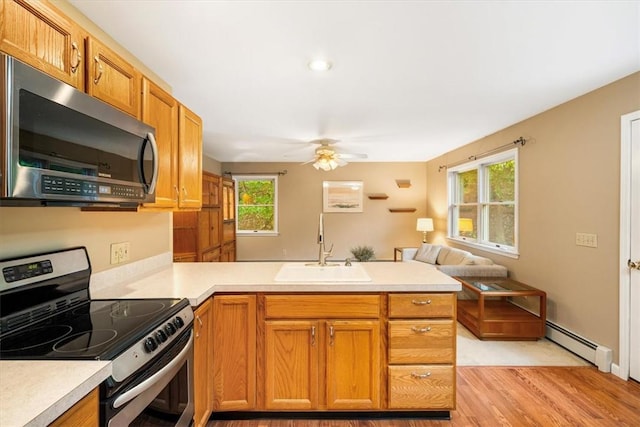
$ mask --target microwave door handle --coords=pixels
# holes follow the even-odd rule
[[[143,182],[147,187],[147,193],[150,194],[154,193],[157,182],[158,176],[158,166],[159,162],[157,144],[154,137],[153,133],[148,133],[142,146],[140,151],[139,162],[138,166],[140,175]],[[150,143],[151,145],[153,161],[153,173],[150,182],[147,182],[146,177],[144,173],[144,157],[145,147],[147,143]]]

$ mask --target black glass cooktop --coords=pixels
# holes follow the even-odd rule
[[[165,326],[167,320],[172,320],[172,316],[189,303],[187,300],[165,299],[146,300],[91,300],[77,307],[65,311],[0,338],[0,359],[91,359],[110,360],[126,349],[152,332],[157,333],[158,326]]]

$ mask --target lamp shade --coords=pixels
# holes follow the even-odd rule
[[[432,218],[419,218],[418,217],[417,222],[416,230],[424,232],[429,231],[433,231],[434,229],[433,222]]]

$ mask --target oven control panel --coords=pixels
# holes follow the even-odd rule
[[[53,269],[51,261],[49,259],[40,261],[17,265],[3,268],[2,270],[4,279],[6,283],[27,279],[45,274],[52,273]]]

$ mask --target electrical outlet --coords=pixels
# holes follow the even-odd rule
[[[110,264],[117,264],[125,262],[129,260],[130,254],[130,242],[122,242],[120,243],[112,243],[110,247]]]
[[[576,245],[581,246],[596,248],[597,248],[597,234],[583,233],[576,233]]]
[[[130,257],[130,242],[124,242],[120,244],[122,249],[121,257],[121,261],[119,262],[125,262],[129,261]]]

